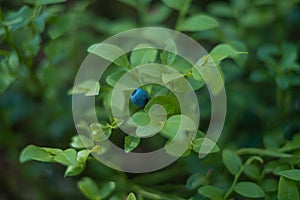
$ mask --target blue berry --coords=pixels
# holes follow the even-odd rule
[[[137,106],[140,107],[144,107],[147,103],[149,99],[149,97],[146,91],[140,88],[137,89],[132,93],[130,98],[132,103]]]

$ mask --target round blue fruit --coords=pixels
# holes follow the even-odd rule
[[[132,103],[137,106],[140,107],[144,107],[147,103],[149,101],[149,97],[146,91],[140,88],[137,89],[132,93],[130,98]]]

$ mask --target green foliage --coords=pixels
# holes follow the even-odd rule
[[[300,100],[299,91],[300,82],[299,45],[300,10],[298,1],[290,0],[283,1],[239,0],[217,1],[167,0],[130,0],[108,1],[104,4],[100,1],[26,0],[24,1],[1,1],[0,16],[0,130],[2,186],[6,192],[0,195],[0,199],[78,199],[79,190],[86,199],[173,199],[214,199],[241,199],[245,198],[291,200],[299,199],[300,164],[299,159],[300,128],[299,123]],[[124,152],[153,150],[168,144],[178,131],[179,123],[183,121],[182,131],[188,134],[199,125],[183,114],[175,95],[162,86],[150,85],[144,86],[151,97],[145,108],[139,109],[130,105],[131,117],[139,127],[133,135],[124,135],[119,128],[120,123],[127,123],[111,117],[110,96],[118,80],[130,69],[138,65],[154,62],[170,66],[182,74],[182,77],[173,72],[144,70],[149,77],[160,78],[165,83],[172,83],[184,78],[189,82],[197,94],[201,116],[201,122],[196,136],[181,159],[165,169],[147,174],[127,174],[107,168],[95,160],[89,153],[103,153],[107,147],[101,143],[109,138],[123,148]],[[228,108],[226,123],[218,145],[204,138],[206,134],[199,130],[206,130],[210,119],[210,102],[204,79],[189,62],[176,55],[178,48],[172,40],[167,40],[163,50],[154,49],[149,46],[140,45],[132,52],[126,53],[116,45],[97,44],[112,35],[128,29],[149,26],[167,27],[179,31],[183,31],[202,45],[210,53],[198,61],[197,68],[208,67],[214,61],[223,77],[226,87]],[[94,96],[99,123],[81,122],[75,126],[85,131],[86,135],[78,137],[73,124],[70,98],[68,94]],[[98,55],[111,63],[102,80],[87,80],[73,86],[75,74],[87,53]],[[202,145],[207,142],[215,146],[208,156],[199,159],[198,154]],[[152,130],[147,129],[149,124],[161,131],[152,139],[136,137],[152,136]],[[166,152],[176,156],[176,151],[165,148]],[[217,92],[220,88],[212,83],[211,88]],[[150,110],[156,103],[162,106],[154,110]],[[45,165],[30,160],[57,164]],[[185,87],[176,89],[180,92],[185,91]],[[62,173],[60,164],[67,168]],[[120,97],[120,109],[123,101]],[[64,178],[68,176],[81,176]]]

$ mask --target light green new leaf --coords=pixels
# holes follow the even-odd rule
[[[278,200],[299,200],[299,191],[295,182],[284,177],[280,177],[278,188],[278,195],[277,193]]]
[[[87,198],[91,200],[100,200],[101,198],[100,194],[101,196],[100,190],[98,186],[93,179],[92,179],[88,177],[83,177],[79,182],[78,180],[77,185],[82,194]]]
[[[140,142],[140,138],[132,136],[133,135],[129,135],[125,137],[124,149],[126,153],[127,153],[133,150],[138,146]]]
[[[221,200],[225,199],[223,197],[225,194],[226,193],[222,190],[218,188],[213,186],[207,185],[208,186],[204,186],[198,189],[198,193],[202,195],[211,199],[212,200]]]
[[[114,191],[116,187],[116,183],[112,181],[109,182],[103,185],[100,189],[100,195],[101,199],[105,199]]]
[[[256,183],[250,182],[240,182],[236,184],[234,188],[234,191],[241,195],[245,197],[252,198],[261,198],[265,196],[265,194],[263,190],[262,190],[260,186],[259,187]]]
[[[137,200],[137,199],[134,193],[132,193],[132,192],[128,195],[126,200]]]
[[[30,160],[34,160],[44,162],[54,162],[53,157],[56,156],[51,154],[41,147],[36,146],[34,145],[30,145],[23,149],[20,155],[20,162],[23,163]]]
[[[162,0],[163,3],[169,7],[177,10],[180,10],[183,6],[185,2],[185,0]]]
[[[233,151],[226,149],[222,151],[222,158],[223,162],[228,170],[232,175],[234,175],[238,173],[242,166],[242,161],[240,157]]]
[[[213,18],[206,15],[201,14],[197,14],[197,15],[192,16],[189,18],[188,18],[179,24],[178,29],[180,31],[202,31],[214,28],[218,26],[219,25],[217,21]]]
[[[68,94],[71,95],[76,94],[80,94],[84,93],[86,97],[87,96],[94,96],[99,94],[100,89],[100,85],[98,81],[92,80],[87,80],[75,86],[70,90],[69,90]]]
[[[64,177],[70,176],[74,176],[78,175],[83,171],[85,167],[85,163],[80,163],[78,162],[74,165],[68,166],[66,170],[65,169]]]
[[[278,173],[278,175],[282,176],[291,180],[298,181],[300,181],[300,170],[298,169],[293,169],[289,170],[284,170]]]
[[[72,137],[72,142],[70,144],[71,147],[78,149],[89,148],[93,146],[93,142],[88,138],[87,137],[82,135],[83,136],[79,136],[77,135]]]
[[[70,149],[72,148],[64,150],[62,153],[61,153],[54,157],[54,161],[58,163],[62,164],[66,166],[75,165],[76,163],[76,156],[77,154],[75,149]]]

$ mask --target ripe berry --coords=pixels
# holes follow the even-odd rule
[[[149,97],[146,91],[140,88],[137,89],[132,93],[130,98],[132,103],[137,106],[140,107],[144,107],[147,103],[149,101]]]

